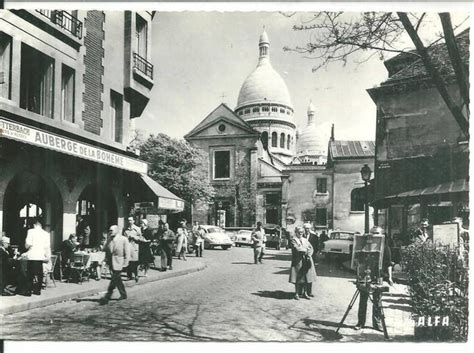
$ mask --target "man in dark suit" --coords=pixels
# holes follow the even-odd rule
[[[121,278],[122,269],[128,266],[130,257],[130,249],[129,240],[118,232],[118,228],[116,225],[112,225],[109,230],[109,237],[105,246],[106,258],[106,262],[111,272],[111,280],[106,294],[100,301],[101,304],[107,304],[111,297],[114,289],[117,287],[120,294],[119,300],[127,299],[127,296],[124,285]]]
[[[75,234],[70,234],[69,238],[63,241],[61,249],[61,264],[63,271],[64,276],[67,277],[68,267],[68,266],[73,258],[74,253],[78,245],[77,238]]]
[[[317,234],[311,230],[311,224],[307,223],[306,222],[303,226],[304,231],[303,233],[303,237],[307,239],[311,245],[313,249],[312,257],[313,261],[313,263],[316,263],[316,256],[320,249],[320,243],[319,238]],[[315,296],[312,293],[312,283],[308,283],[307,285],[306,292],[308,296],[313,297]]]

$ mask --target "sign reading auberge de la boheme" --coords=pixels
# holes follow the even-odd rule
[[[47,132],[27,126],[18,123],[0,119],[0,137],[4,137],[9,138],[23,142],[75,156],[115,167],[145,174],[147,173],[147,164],[143,162],[90,145],[86,144],[66,138]]]

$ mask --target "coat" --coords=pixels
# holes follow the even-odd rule
[[[130,259],[130,244],[128,239],[124,236],[118,234],[113,237],[109,237],[105,246],[106,258],[106,262],[109,268],[115,271],[122,271],[122,269],[128,266]]]
[[[50,234],[42,229],[41,227],[36,227],[27,231],[27,236],[25,242],[25,247],[27,250],[26,254],[26,258],[29,260],[48,262],[50,261],[51,253],[50,238]]]
[[[128,239],[130,243],[130,257],[129,261],[139,261],[139,246],[138,242],[140,241],[141,237],[141,232],[140,228],[134,225],[131,225],[133,226],[124,229],[123,231],[123,235],[128,238]]]
[[[139,242],[139,262],[142,264],[146,264],[153,263],[154,261],[154,257],[151,250],[150,245],[151,240],[153,240],[154,236],[153,231],[149,228],[144,228],[146,229],[142,229],[142,241]]]
[[[177,246],[176,251],[178,254],[182,251],[183,246],[186,252],[187,247],[187,243],[188,241],[187,236],[187,232],[186,230],[182,228],[178,228],[177,233],[178,237],[177,238]]]
[[[289,280],[290,283],[311,283],[315,281],[317,277],[314,264],[312,257],[313,249],[311,245],[307,239],[302,237],[299,240],[297,237],[293,237],[291,241],[292,253],[292,257],[290,273]],[[310,266],[309,269],[305,269],[303,265],[305,254]]]
[[[259,230],[255,229],[252,233],[251,239],[252,239],[254,249],[263,248],[266,240],[266,237],[263,229],[261,230]]]

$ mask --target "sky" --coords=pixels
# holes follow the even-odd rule
[[[152,62],[154,66],[154,85],[149,103],[135,125],[146,134],[161,132],[180,139],[223,102],[233,109],[236,105],[240,88],[246,77],[255,69],[258,58],[258,39],[265,25],[270,43],[270,59],[275,70],[282,76],[288,87],[295,112],[295,122],[300,130],[307,124],[307,108],[311,99],[316,108],[316,118],[324,134],[329,137],[331,124],[335,124],[335,138],[341,140],[375,140],[376,108],[366,90],[380,84],[388,77],[382,60],[376,55],[364,63],[356,63],[363,57],[352,57],[345,66],[340,63],[334,63],[313,73],[312,68],[319,63],[314,59],[309,59],[298,53],[284,51],[283,47],[303,46],[310,38],[308,32],[295,32],[292,27],[307,15],[297,14],[289,18],[277,12],[156,12],[152,29]]]

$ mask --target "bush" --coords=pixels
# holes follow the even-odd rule
[[[415,334],[418,338],[439,341],[466,341],[468,329],[468,268],[464,265],[458,248],[446,246],[436,246],[430,242],[426,243],[415,243],[405,248],[402,253],[403,263],[408,279],[409,292],[411,297],[413,310],[412,316],[416,321],[419,316],[442,316],[449,316],[449,326],[417,328]]]

